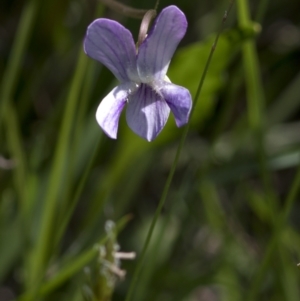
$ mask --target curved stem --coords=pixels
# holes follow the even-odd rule
[[[136,44],[137,49],[137,51],[139,47],[146,37],[147,35],[148,29],[150,25],[152,20],[156,15],[156,10],[150,10],[148,11],[147,11],[143,18],[141,23],[139,32],[137,46]]]

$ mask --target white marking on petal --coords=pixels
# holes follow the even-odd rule
[[[125,105],[128,100],[128,96],[131,95],[129,91],[133,92],[137,89],[134,83],[126,83],[118,86],[113,89],[102,101],[98,107],[96,114],[96,118],[98,123],[105,133],[111,138],[115,139],[117,138],[118,124],[121,113]]]
[[[136,92],[130,96],[130,99],[127,107],[126,114],[126,119],[129,126],[135,133],[147,140],[150,141],[154,140],[161,131],[165,125],[167,121],[169,115],[170,109],[162,97],[154,90],[149,86],[143,83]]]

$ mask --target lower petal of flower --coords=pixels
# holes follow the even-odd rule
[[[117,135],[119,119],[122,111],[126,103],[128,96],[137,89],[136,85],[132,83],[126,83],[118,86],[113,89],[102,101],[98,107],[96,114],[96,118],[98,123],[105,133],[111,138],[116,139]]]
[[[190,93],[186,88],[171,83],[165,82],[159,89],[160,92],[174,115],[176,124],[179,128],[188,122],[192,106],[192,101]]]
[[[129,101],[126,112],[126,116],[127,122],[130,128],[137,134],[147,140],[150,141],[154,140],[161,131],[165,125],[167,121],[170,111],[170,109],[162,97],[155,92],[151,87],[145,84],[141,84],[138,90],[134,94],[129,97]]]

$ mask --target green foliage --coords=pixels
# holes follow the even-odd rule
[[[94,116],[98,102],[117,84],[110,73],[99,64],[86,57],[82,49],[82,41],[87,26],[96,17],[119,18],[94,1],[71,0],[67,2],[31,0],[23,3],[5,1],[0,4],[0,15],[3,20],[0,35],[0,218],[0,300],[53,300],[91,300],[96,301],[125,300],[140,255],[175,156],[184,128],[178,129],[172,116],[156,140],[149,144],[130,131],[123,115],[120,121],[118,139],[114,141],[106,137],[96,123]],[[299,93],[298,42],[299,28],[294,12],[298,6],[290,0],[284,5],[269,1],[253,1],[251,11],[246,0],[237,0],[220,37],[206,76],[162,214],[158,218],[131,300],[277,300],[298,301],[300,297],[298,264],[300,255],[299,216]],[[186,12],[189,22],[187,36],[173,58],[167,75],[173,83],[187,87],[194,98],[226,5],[221,1],[214,3],[177,0],[173,3],[160,0],[160,8],[174,3]],[[123,281],[116,281],[114,270],[121,268],[113,255],[118,242],[122,251],[137,251],[137,260],[121,263],[127,274]],[[136,33],[140,22],[120,18],[122,23]],[[103,228],[109,219],[116,221],[116,230],[108,232]],[[149,1],[132,2],[133,6],[149,7]],[[99,273],[107,262],[110,268],[107,273]],[[99,250],[105,248],[106,255],[99,258]],[[282,21],[276,20],[277,14],[283,14]]]

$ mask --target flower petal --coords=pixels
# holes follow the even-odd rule
[[[163,10],[156,19],[152,28],[148,35],[139,48],[137,62],[138,73],[142,81],[147,82],[151,82],[154,78],[163,80],[168,68],[171,59],[179,43],[185,34],[187,27],[187,21],[185,16],[182,11],[175,6],[169,6]]]
[[[134,41],[131,32],[117,22],[112,20],[101,18],[102,19],[97,19],[89,25],[84,42],[84,50],[87,55],[94,59],[99,61],[111,71],[120,82],[130,81],[130,77],[137,78],[136,63],[136,51]]]
[[[135,84],[129,83],[125,83],[127,84],[122,84],[116,87],[103,99],[98,107],[96,114],[96,118],[98,123],[105,133],[111,138],[116,139],[117,135],[119,118],[122,111],[126,103],[128,97],[131,92],[137,89]]]
[[[188,122],[192,106],[192,101],[191,96],[189,90],[185,88],[168,82],[164,82],[164,84],[159,89],[160,92],[174,115],[176,124],[179,128]]]
[[[130,97],[126,112],[126,119],[129,126],[135,133],[149,141],[153,141],[161,131],[165,125],[167,121],[170,111],[170,109],[166,103],[149,85],[141,84],[140,88]]]

